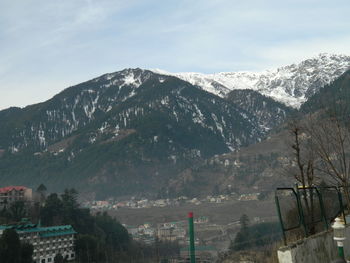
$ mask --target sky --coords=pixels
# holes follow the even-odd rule
[[[107,73],[129,68],[161,69],[171,72],[196,72],[209,73],[233,71],[258,71],[294,63],[324,52],[350,55],[350,6],[348,0],[175,0],[62,0],[58,1],[38,0],[0,0],[0,110],[13,106],[23,107],[27,105],[44,101],[68,87]]]

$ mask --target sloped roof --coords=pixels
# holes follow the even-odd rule
[[[74,228],[70,225],[52,226],[50,227],[41,227],[36,224],[28,223],[27,224],[13,225],[0,225],[0,230],[11,229],[15,229],[16,231],[30,233],[34,232],[38,232],[40,236],[45,237],[58,236],[74,234],[78,233],[73,229]]]
[[[28,187],[20,186],[8,186],[6,187],[0,188],[0,193],[6,193],[11,191],[14,190],[19,191],[28,189],[26,188]]]

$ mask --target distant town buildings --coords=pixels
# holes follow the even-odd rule
[[[197,224],[201,224],[208,223],[209,221],[208,217],[204,216],[200,216],[200,217],[194,219],[194,223]]]
[[[175,242],[179,244],[182,248],[180,250],[180,255],[173,258],[169,258],[167,262],[176,263],[189,263],[190,261],[188,250],[189,239],[187,231],[188,229],[188,223],[186,219],[182,221],[170,222],[158,223],[157,225],[153,225],[149,223],[145,223],[138,226],[130,226],[124,225],[127,229],[130,235],[132,235],[133,239],[139,241],[149,244],[153,243],[157,240],[165,242]],[[196,262],[201,263],[209,263],[214,262],[217,257],[217,249],[212,246],[205,246],[201,245],[201,241],[197,238],[195,239],[196,253]],[[205,225],[201,227],[207,227],[209,220],[207,216],[202,216],[194,219],[194,223],[199,226],[200,225]]]
[[[133,238],[135,240],[150,244],[154,243],[156,239],[160,241],[171,242],[177,242],[181,245],[187,245],[189,241],[188,240],[187,232],[188,228],[187,221],[183,220],[184,221],[169,222],[159,223],[155,225],[148,223],[144,223],[138,226],[133,226],[124,224],[123,226],[127,229],[129,233]],[[208,226],[209,218],[205,216],[201,216],[194,219],[194,223],[203,227]],[[195,240],[197,246],[199,244],[199,240]]]
[[[186,231],[184,227],[185,227],[183,221],[179,221],[181,222],[172,222],[168,223],[158,224],[157,231],[157,238],[162,241],[180,241],[180,244],[186,237]]]
[[[240,195],[239,199],[237,200],[242,201],[249,201],[258,200],[259,198],[260,193],[253,193],[249,194],[244,194]]]
[[[39,225],[28,222],[22,222],[17,225],[0,225],[0,237],[5,229],[14,229],[18,234],[21,241],[32,244],[34,249],[33,252],[33,261],[36,263],[54,263],[54,257],[59,253],[68,261],[75,260],[74,243],[76,231],[69,225],[62,226],[42,227]]]
[[[107,210],[116,210],[124,208],[138,209],[156,207],[167,207],[171,206],[176,207],[186,204],[200,205],[206,203],[210,203],[215,204],[224,203],[230,201],[251,201],[258,200],[260,194],[259,192],[243,194],[240,195],[234,192],[232,192],[229,194],[209,195],[201,199],[195,197],[191,199],[185,196],[181,196],[170,199],[158,199],[154,200],[144,199],[137,199],[133,197],[129,200],[113,200],[112,198],[108,200],[92,201],[87,201],[82,204],[84,208],[85,207],[94,210],[106,211]],[[231,188],[231,185],[228,185],[228,188]]]

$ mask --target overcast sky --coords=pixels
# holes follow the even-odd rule
[[[350,9],[349,0],[191,0],[61,0],[57,1],[43,0],[0,0],[0,110],[12,106],[23,106],[46,100],[67,87],[90,79],[105,73],[117,71],[127,67],[158,68],[172,72],[182,72],[187,71],[208,73],[245,70],[256,71],[288,64],[316,55],[322,52],[350,54]]]

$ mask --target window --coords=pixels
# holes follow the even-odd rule
[[[71,255],[71,258],[74,258],[75,254],[73,252]]]
[[[46,263],[45,259],[43,259],[42,258],[41,263]]]
[[[48,260],[46,261],[51,262],[52,260],[52,258],[48,258]]]

